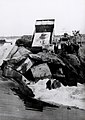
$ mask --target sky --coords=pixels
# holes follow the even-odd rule
[[[69,32],[67,33],[71,34],[73,30],[80,30],[80,33],[85,33],[85,0],[0,0],[0,36],[25,35],[33,34],[35,27],[35,21],[39,19],[55,19],[55,26],[54,31],[56,35],[61,34],[65,33],[63,32]]]

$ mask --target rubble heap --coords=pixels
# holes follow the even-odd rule
[[[28,86],[27,88],[27,84],[30,84],[30,82],[35,82],[35,83],[41,79],[44,80],[44,78],[55,79],[59,81],[58,83],[60,87],[60,85],[59,82],[66,86],[77,86],[77,84],[78,82],[83,84],[84,83],[85,83],[85,76],[84,72],[85,66],[84,68],[85,63],[84,59],[85,59],[84,51],[85,48],[79,48],[79,52],[78,55],[74,54],[55,54],[55,51],[54,53],[49,51],[50,50],[43,49],[43,51],[39,52],[35,53],[37,54],[32,53],[31,43],[29,46],[26,46],[26,43],[21,39],[20,39],[16,41],[16,45],[15,46],[9,54],[7,58],[3,63],[1,67],[3,72],[3,76],[7,77],[16,81],[21,85],[20,89],[25,93],[23,94],[29,94],[29,96],[33,97],[34,95],[32,91]],[[56,85],[54,85],[54,88],[56,88]]]

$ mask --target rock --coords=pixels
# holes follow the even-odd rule
[[[27,85],[29,82],[30,81],[26,79],[23,75],[18,72],[14,70],[10,67],[6,67],[8,68],[4,68],[4,71],[3,76],[4,76],[10,79],[14,79],[19,85],[19,88],[21,92],[25,95],[32,97],[34,97],[34,95],[32,91]]]
[[[82,78],[82,83],[85,83],[85,46],[83,46],[79,48],[79,52],[78,55],[81,62],[81,75],[83,79]]]
[[[17,46],[20,46],[22,44],[24,47],[31,48],[32,42],[32,40],[23,36],[24,37],[22,37],[16,41]]]
[[[65,76],[65,80],[62,81],[63,85],[64,85],[67,86],[65,85],[72,86],[77,86],[77,83],[79,78],[78,77],[78,73],[77,75],[76,71],[73,70],[69,67],[67,66],[63,68],[63,71]]]
[[[4,65],[2,75],[8,78],[12,78],[14,74],[14,72],[12,68]]]
[[[83,46],[79,48],[79,50],[78,54],[82,63],[85,64],[85,46]]]
[[[30,58],[35,61],[42,61],[41,57],[37,54],[29,54]]]
[[[65,75],[65,80],[66,78],[65,83],[66,84],[70,86],[76,86],[78,81],[80,80],[78,79],[82,79],[81,78],[78,73],[78,72],[73,63],[73,61],[71,64],[71,61],[69,61],[70,57],[67,55],[68,56],[65,55],[64,57],[60,56],[60,57],[63,61],[65,63],[65,67],[62,67],[64,75]],[[72,58],[72,60],[73,60],[73,59]],[[69,58],[69,59],[68,59],[68,58]]]
[[[53,89],[55,89],[61,87],[61,83],[59,81],[55,79],[49,79],[46,83],[46,88],[50,90]]]
[[[52,84],[52,88],[55,89],[61,87],[61,83],[57,80],[54,80]]]
[[[19,89],[23,95],[24,95],[28,97],[34,97],[36,95],[34,95],[32,90],[27,86],[23,84],[19,84]]]
[[[75,70],[78,75],[80,75],[81,67],[81,63],[78,57],[74,54],[68,54],[67,53],[66,58],[69,63]],[[82,76],[81,77],[82,79]]]
[[[51,72],[47,64],[48,63],[42,63],[44,64],[40,64],[32,67],[31,70],[34,78],[36,79],[40,79],[49,77],[53,76],[51,74]]]
[[[15,45],[11,52],[9,54],[6,60],[7,64],[8,65],[9,65],[14,69],[15,69],[21,73],[23,73],[27,71],[33,64],[34,63],[31,59],[30,61],[29,55],[32,54],[30,50],[28,50],[24,47],[23,46],[19,46],[19,47]]]
[[[63,66],[65,66],[64,62],[59,58],[59,56],[54,53],[44,52],[46,53],[42,52],[39,52],[38,54],[41,58],[43,62],[51,63]]]
[[[42,47],[31,47],[31,49],[30,49],[33,54],[38,54],[36,53],[42,52]]]
[[[67,53],[66,58],[69,62],[70,64],[74,66],[78,66],[78,68],[81,64],[79,58],[74,54],[68,54]]]

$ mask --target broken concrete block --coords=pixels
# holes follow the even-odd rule
[[[33,66],[31,69],[32,73],[34,78],[40,78],[38,79],[42,78],[51,77],[51,73],[49,68],[47,64],[45,63],[41,64],[40,64],[36,66]]]

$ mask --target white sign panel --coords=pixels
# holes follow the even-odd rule
[[[50,25],[54,24],[54,21],[36,21],[36,25]]]
[[[50,44],[50,34],[52,33],[48,32],[45,32],[41,33],[35,33],[35,36],[33,42],[32,47],[40,47]]]

